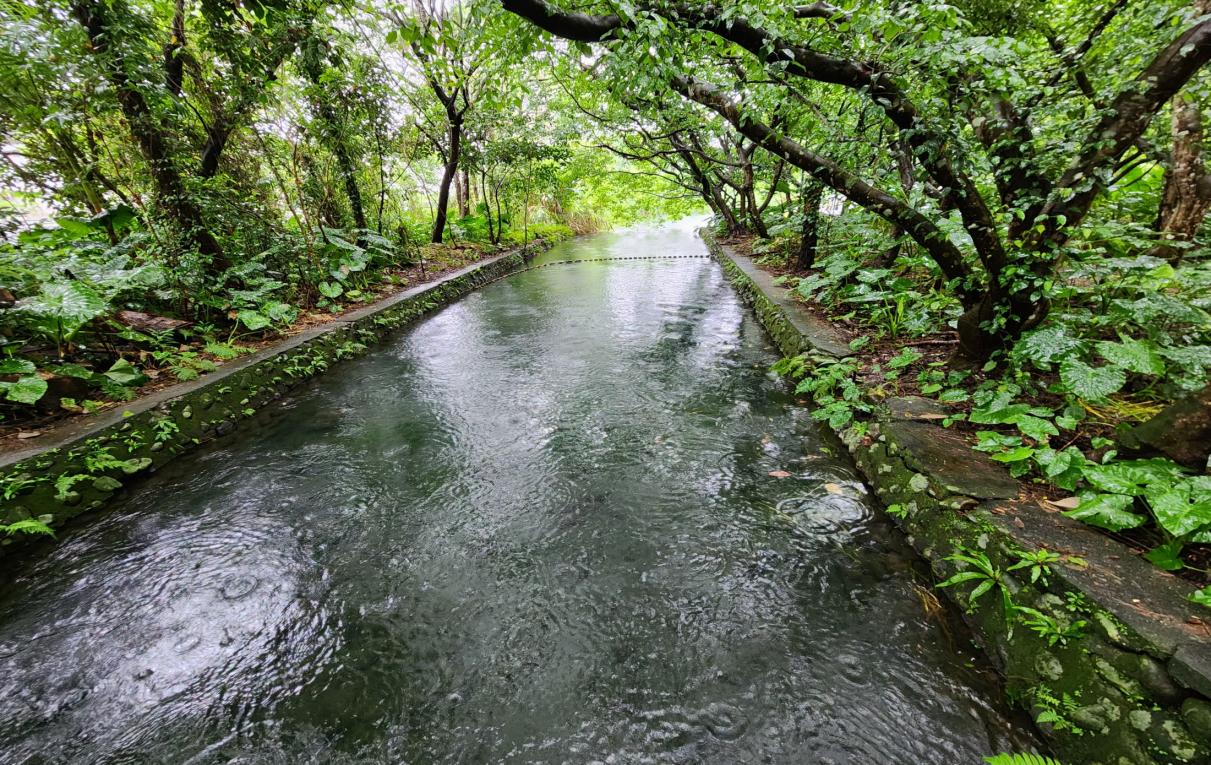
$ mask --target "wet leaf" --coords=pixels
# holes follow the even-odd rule
[[[1081,501],[1077,508],[1063,513],[1068,517],[1080,520],[1086,523],[1113,531],[1119,531],[1140,526],[1146,521],[1145,517],[1129,510],[1133,503],[1133,497],[1117,494],[1090,494],[1082,495]]]

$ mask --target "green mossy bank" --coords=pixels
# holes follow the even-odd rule
[[[344,316],[336,322],[299,334],[192,382],[177,385],[94,419],[66,423],[47,435],[39,448],[0,456],[0,522],[10,523],[35,517],[56,529],[83,512],[102,509],[119,492],[177,457],[232,432],[295,387],[332,366],[361,353],[388,334],[490,282],[524,268],[526,261],[521,253],[511,252],[475,263],[434,282],[418,286]],[[0,541],[8,551],[32,542],[35,538],[15,533]],[[531,250],[547,247],[539,242]]]
[[[877,414],[864,433],[848,425],[837,430],[865,479],[941,582],[961,572],[977,571],[977,577],[940,589],[956,603],[1005,680],[1008,695],[1031,714],[1063,760],[1078,765],[1152,765],[1211,762],[1211,635],[1200,608],[1184,599],[1186,589],[1109,538],[1027,501],[1018,501],[1021,486],[1000,467],[939,424],[936,403],[915,398],[875,401]],[[852,354],[834,331],[795,302],[762,271],[703,232],[707,244],[737,290],[752,307],[782,353],[823,360]],[[1041,568],[1035,581],[1030,567],[1018,566],[1025,554],[1047,548],[1059,559]],[[979,575],[973,559],[990,565],[993,577]],[[988,579],[996,580],[973,602],[972,593]]]

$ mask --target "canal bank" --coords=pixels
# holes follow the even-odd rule
[[[235,438],[217,439],[166,465],[81,523],[69,525],[43,554],[9,561],[0,602],[0,747],[13,761],[560,762],[978,763],[986,754],[1034,747],[1030,725],[1005,706],[990,667],[974,654],[968,631],[940,609],[923,609],[914,553],[865,492],[862,480],[769,368],[781,356],[691,230],[672,228],[604,235],[563,244],[545,258],[559,262],[502,278],[429,315],[376,348],[294,388]]]
[[[525,267],[528,258],[550,247],[541,241],[531,244],[528,256],[516,251],[494,256],[341,316],[338,320],[299,333],[192,381],[175,385],[94,417],[64,422],[43,435],[35,447],[0,453],[0,522],[10,523],[36,517],[56,529],[84,512],[101,509],[121,491],[175,459],[207,443],[235,432],[241,425],[306,380],[340,362],[359,355],[388,334],[482,286]],[[16,534],[0,539],[0,550],[48,540]]]
[[[1150,765],[1211,762],[1211,636],[1197,606],[1184,599],[1186,587],[1106,537],[1024,498],[1019,481],[938,423],[946,415],[935,403],[920,398],[870,399],[877,413],[865,432],[851,425],[835,429],[872,489],[941,581],[968,572],[965,582],[941,590],[956,603],[1004,677],[1011,697],[1039,721],[1040,728],[1067,762],[1085,765]],[[802,306],[749,258],[735,253],[704,230],[707,246],[787,357],[804,354],[809,363],[823,363],[853,354],[838,333]],[[1056,561],[1041,568],[1021,565],[1029,554],[1044,549],[1056,553]]]

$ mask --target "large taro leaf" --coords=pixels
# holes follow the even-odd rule
[[[19,301],[17,308],[32,315],[34,322],[40,330],[49,335],[66,339],[71,337],[88,322],[104,313],[107,307],[105,300],[93,289],[80,281],[61,281],[44,283],[39,294]]]
[[[27,375],[19,378],[13,382],[6,382],[0,381],[0,390],[4,390],[6,400],[26,404],[34,404],[43,397],[48,389],[48,383],[36,375]]]
[[[1060,369],[1061,382],[1074,394],[1080,398],[1095,402],[1104,400],[1110,395],[1121,389],[1127,380],[1122,369],[1115,366],[1094,367],[1074,358],[1068,358],[1062,362]]]
[[[1127,495],[1086,493],[1081,495],[1080,504],[1073,510],[1065,512],[1064,515],[1107,530],[1116,531],[1138,527],[1148,520],[1143,516],[1130,511],[1134,499]]]
[[[1165,363],[1155,344],[1148,341],[1142,341],[1124,337],[1119,342],[1107,341],[1098,342],[1096,346],[1099,354],[1108,362],[1113,365],[1140,374],[1155,376],[1163,375],[1166,370]]]

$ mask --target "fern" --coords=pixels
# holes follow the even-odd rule
[[[988,765],[1062,765],[1059,761],[1042,755],[1017,753],[1017,754],[1002,753],[992,756],[983,758]]]
[[[15,533],[21,533],[29,535],[35,535],[40,534],[45,535],[54,536],[54,532],[47,524],[40,520],[33,519],[17,520],[10,524],[0,524],[0,531],[7,535],[11,535]]]

